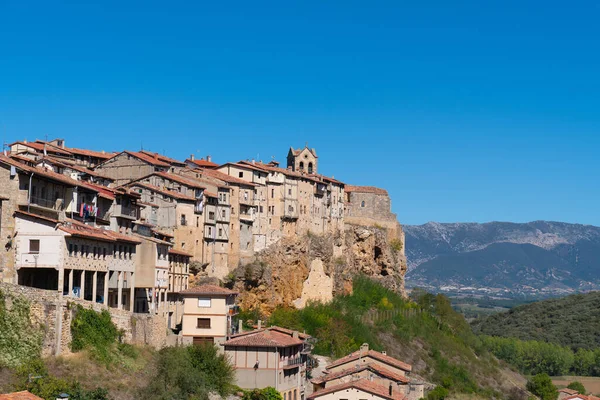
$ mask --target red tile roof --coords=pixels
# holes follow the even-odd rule
[[[314,148],[312,149],[305,146],[305,148],[295,149],[291,147],[290,146],[290,150],[294,156],[296,156],[300,154],[304,149],[308,149],[313,155],[316,158],[318,158],[317,154],[316,156],[316,151]]]
[[[373,350],[369,350],[365,355],[359,350],[349,355],[334,361],[325,368],[329,369],[352,362],[362,357],[369,357],[405,371],[410,372],[412,368],[410,365],[394,358]]]
[[[204,191],[203,194],[207,197],[216,198],[218,197],[217,194],[213,193],[214,192]]]
[[[195,188],[206,189],[205,185],[201,184],[201,182],[192,178],[185,177],[181,175],[173,173],[163,172],[156,172],[140,179],[145,179],[150,176],[156,175],[168,180],[174,181],[187,186]]]
[[[345,192],[350,193],[350,192],[367,193],[371,193],[381,195],[388,195],[388,192],[385,190],[380,188],[368,186],[360,186],[346,185],[345,188]]]
[[[195,160],[187,159],[184,161],[191,163],[192,163],[201,168],[214,168],[219,166],[219,165],[213,162],[206,160],[201,159],[199,160]]]
[[[236,295],[239,293],[216,285],[207,284],[198,286],[189,288],[180,292],[181,294],[200,295]]]
[[[121,241],[139,244],[141,242],[132,236],[125,235],[116,232],[92,227],[71,219],[67,219],[67,224],[62,224],[57,228],[69,234],[75,236],[111,242]]]
[[[19,391],[21,392],[16,392],[5,394],[0,394],[0,400],[44,400],[44,399],[33,394],[28,391]]]
[[[269,327],[232,336],[230,340],[226,341],[221,345],[236,347],[244,346],[261,347],[288,347],[301,345],[305,342],[300,337],[296,338],[293,337],[293,332],[288,333],[283,331],[277,327]]]
[[[571,395],[578,394],[578,391],[576,390],[571,389],[567,388],[561,388],[563,389],[558,389],[558,392],[562,392],[566,394]]]
[[[178,192],[172,191],[165,188],[162,188],[142,182],[136,181],[125,185],[128,187],[136,187],[136,186],[145,188],[155,192],[169,196],[181,200],[196,201],[195,197],[189,196],[184,195]]]
[[[364,364],[350,367],[341,371],[334,373],[328,373],[318,378],[312,380],[311,382],[315,384],[320,384],[326,382],[345,376],[349,375],[366,370],[374,372],[380,376],[390,379],[394,381],[403,383],[405,384],[411,382],[407,377],[394,372],[379,365],[375,363],[366,363]]]
[[[338,392],[349,389],[355,389],[363,391],[388,400],[402,400],[406,397],[395,388],[394,392],[389,396],[389,387],[384,386],[368,380],[369,379],[359,379],[361,380],[352,381],[344,383],[320,390],[307,397],[307,400],[311,400],[324,395]]]
[[[169,254],[178,255],[189,257],[193,257],[193,255],[188,253],[183,252],[183,251],[172,249],[171,248],[168,252]]]
[[[175,159],[156,153],[144,150],[141,150],[140,153],[145,154],[149,156],[157,159],[166,163],[173,165],[173,164],[178,165],[185,165],[185,163]]]
[[[36,140],[36,143],[44,144],[44,142],[47,146],[50,146],[55,149],[61,151],[65,151],[69,153],[74,154],[81,155],[89,157],[93,157],[105,160],[111,158],[115,153],[109,153],[77,148],[61,147],[51,143],[40,140]]]
[[[562,399],[564,400],[599,400],[600,398],[592,395],[590,395],[575,394],[564,398]]]
[[[44,143],[37,142],[27,142],[27,143],[19,141],[12,143],[8,146],[12,146],[17,144],[34,149],[38,152],[43,153],[45,146],[47,152],[51,152],[67,156],[71,156],[72,154],[65,150],[49,144],[44,145]]]
[[[38,219],[55,224],[57,224],[59,221],[55,219],[47,217],[32,213],[20,210],[17,210],[13,213],[15,214],[30,217]]]
[[[230,176],[227,174],[216,170],[206,169],[202,169],[202,174],[221,180],[228,183],[242,185],[251,186],[253,187],[257,185],[246,181],[235,177]]]

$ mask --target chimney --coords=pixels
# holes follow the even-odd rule
[[[297,331],[293,331],[292,336],[293,338],[298,339],[299,337],[299,335]]]
[[[208,155],[207,154],[206,159],[208,162],[212,162],[212,159],[210,155]]]
[[[360,355],[361,357],[366,355],[368,353],[369,349],[369,344],[367,343],[363,343],[360,347]]]
[[[241,318],[238,322],[238,333],[242,333],[243,331],[243,322]]]
[[[251,159],[253,160],[251,161],[254,166],[255,163],[255,159]]]
[[[25,138],[23,141],[24,144],[27,144],[27,140]]]
[[[381,354],[386,355],[387,355],[387,353],[384,349],[382,352],[381,350]]]
[[[257,322],[257,329],[261,329],[262,323],[263,322],[259,319]]]
[[[195,160],[195,158],[194,154],[191,154],[190,156],[190,160],[193,161]]]

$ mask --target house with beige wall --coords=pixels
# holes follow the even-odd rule
[[[271,386],[281,393],[285,400],[299,400],[304,399],[307,388],[306,371],[309,349],[307,342],[309,336],[298,332],[276,327],[269,327],[234,335],[222,345],[226,354],[234,366],[236,377],[236,384],[245,389],[263,388]]]
[[[424,384],[420,381],[411,379],[410,374],[413,368],[408,364],[389,356],[384,352],[370,350],[368,344],[364,343],[359,350],[350,354],[327,365],[323,375],[312,380],[314,393],[309,398],[345,399],[358,396],[360,391],[365,391],[366,387],[361,388],[353,386],[362,381],[368,383],[372,390],[370,393],[374,396],[384,394],[391,398],[411,400],[418,400],[424,397]]]
[[[235,329],[234,317],[237,313],[237,307],[235,301],[238,293],[231,290],[214,285],[202,285],[178,292],[183,299],[183,317],[181,335],[182,335],[184,344],[201,344],[205,343],[214,344],[219,344],[224,342],[231,336]]]
[[[167,171],[171,168],[170,164],[160,160],[158,157],[154,157],[140,152],[124,151],[115,155],[109,159],[96,166],[95,171],[114,180],[116,185],[120,186],[148,175],[154,172]]]

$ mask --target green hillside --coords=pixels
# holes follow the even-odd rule
[[[474,321],[472,326],[476,334],[514,338],[527,341],[533,340],[554,343],[572,348],[574,350],[581,348],[586,349],[592,349],[600,347],[600,292],[589,292],[591,293],[573,295],[557,299],[546,300],[516,307],[507,312],[495,314],[483,319]]]
[[[443,295],[436,296],[415,290],[413,301],[407,300],[366,278],[355,278],[352,295],[336,297],[330,304],[313,303],[301,310],[290,308],[278,308],[270,317],[269,324],[305,331],[317,339],[313,353],[334,357],[340,357],[358,349],[361,344],[367,342],[374,350],[386,350],[388,354],[413,365],[413,373],[445,388],[456,395],[464,393],[483,398],[505,398],[521,393],[516,382],[523,382],[523,378],[502,369],[497,359],[486,350],[481,340],[473,334],[470,327],[462,315],[453,310],[449,300]]]

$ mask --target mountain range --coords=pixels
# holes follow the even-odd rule
[[[595,226],[544,221],[535,221],[527,223],[493,222],[487,223],[440,223],[432,222],[416,226],[404,226],[406,237],[406,252],[408,260],[407,287],[422,287],[429,290],[459,294],[476,294],[504,296],[551,296],[600,289],[600,227]]]

